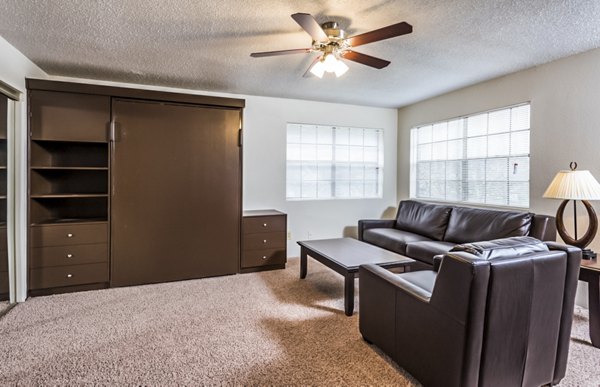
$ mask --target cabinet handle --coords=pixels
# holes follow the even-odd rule
[[[269,225],[267,223],[263,223],[263,227],[267,228],[266,227]]]
[[[73,275],[71,274],[67,274],[66,277],[68,278],[72,278]]]
[[[68,258],[72,258],[73,256],[73,255],[69,253],[65,256]]]
[[[263,244],[266,244],[267,242],[266,238],[264,241],[263,239]]]
[[[68,233],[67,236],[68,238],[72,238],[74,235],[72,233]]]
[[[267,259],[267,256],[262,256],[262,259],[265,260]]]

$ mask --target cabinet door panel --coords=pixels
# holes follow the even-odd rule
[[[117,127],[116,140],[113,144],[111,216],[111,239],[112,285],[119,286],[196,278],[236,273],[238,268],[241,209],[241,184],[240,149],[238,145],[240,110],[208,108],[190,105],[160,104],[115,99],[113,103],[113,117]]]
[[[108,127],[110,120],[110,97],[104,96],[33,90],[29,93],[31,112],[30,128],[32,139],[63,141],[99,142],[108,142]]]

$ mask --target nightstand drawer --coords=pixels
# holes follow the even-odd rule
[[[251,250],[258,250],[277,249],[286,248],[286,237],[285,232],[262,233],[250,234],[245,234],[243,237],[243,243],[242,247],[244,251]]]
[[[251,250],[242,252],[241,267],[246,268],[264,266],[280,264],[286,264],[286,249],[272,249],[270,250]]]
[[[93,223],[89,224],[57,225],[44,225],[31,227],[31,235],[32,247],[61,246],[69,245],[106,243],[108,240],[108,228],[106,223]]]
[[[42,289],[75,285],[88,284],[106,282],[109,280],[108,267],[108,263],[98,263],[96,264],[75,265],[32,269],[29,271],[30,277],[30,289]]]
[[[249,217],[243,218],[243,225],[242,229],[244,234],[257,233],[261,233],[281,231],[285,232],[286,228],[286,216],[260,216],[256,217]]]
[[[31,252],[30,268],[48,267],[80,264],[108,262],[108,247],[106,243],[102,244],[92,244],[65,246],[47,247],[33,248]]]

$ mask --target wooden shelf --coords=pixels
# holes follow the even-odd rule
[[[87,223],[105,223],[108,221],[107,218],[60,218],[56,219],[48,219],[43,221],[31,223],[32,226],[40,225],[57,224],[64,224]]]
[[[36,137],[31,137],[31,141],[42,142],[64,143],[71,143],[92,144],[107,144],[109,140],[97,141],[84,141],[80,140],[58,139],[52,139]]]
[[[99,198],[108,197],[108,194],[42,194],[40,195],[31,195],[30,197],[33,199],[54,199],[75,198]]]
[[[66,167],[44,166],[31,166],[32,171],[33,170],[62,170],[69,171],[67,170],[86,171],[108,171],[108,167]]]

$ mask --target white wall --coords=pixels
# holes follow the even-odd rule
[[[554,215],[560,201],[541,198],[543,193],[558,170],[567,169],[570,161],[577,161],[580,169],[589,169],[596,178],[600,179],[600,70],[600,48],[588,52],[559,60],[540,66],[462,89],[399,109],[398,116],[399,129],[398,136],[398,200],[409,198],[410,168],[409,152],[410,144],[409,130],[416,125],[506,106],[527,101],[531,102],[531,130],[530,207],[532,212]],[[578,223],[583,231],[587,225],[582,207],[578,213]],[[595,251],[600,251],[600,237],[590,245]],[[572,213],[570,209],[565,220],[568,228],[572,223]],[[582,291],[578,302],[583,303]],[[598,209],[599,203],[593,203]]]
[[[396,207],[396,147],[397,113],[395,109],[387,109],[274,98],[256,97],[247,97],[247,107],[245,111],[244,182],[244,205],[245,209],[276,208],[288,213],[288,229],[292,234],[292,240],[288,244],[288,255],[292,256],[300,254],[295,241],[309,239],[314,239],[338,237],[354,234],[358,219],[369,218],[380,218],[388,207]],[[308,123],[375,128],[384,128],[384,183],[382,199],[368,199],[293,201],[285,201],[286,153],[286,122]]]
[[[15,180],[15,246],[17,286],[16,301],[21,302],[25,300],[26,294],[26,210],[27,176],[26,172],[27,160],[26,156],[27,142],[27,119],[25,77],[44,78],[48,75],[0,36],[0,80],[18,90],[22,93],[20,100],[15,105],[15,126],[14,130],[15,136],[15,157],[14,162],[16,179]]]

